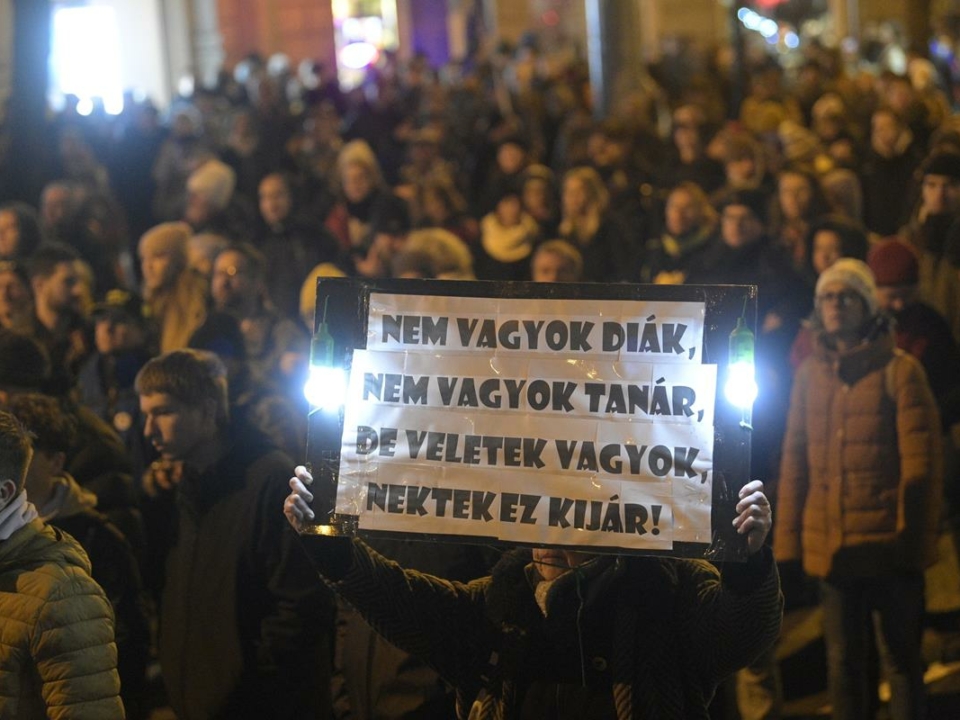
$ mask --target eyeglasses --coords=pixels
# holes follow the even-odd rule
[[[830,292],[822,293],[816,296],[816,303],[819,305],[831,304],[835,303],[842,308],[848,308],[852,306],[860,300],[859,294],[853,291],[847,290],[837,292]]]

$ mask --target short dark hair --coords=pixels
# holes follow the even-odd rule
[[[33,445],[36,450],[52,453],[69,451],[76,441],[77,435],[77,427],[73,418],[65,413],[59,402],[50,396],[32,393],[12,397],[7,407],[29,431],[33,437]]]
[[[195,407],[207,400],[213,400],[216,404],[216,417],[218,426],[224,427],[229,419],[227,371],[222,361],[213,352],[191,349],[174,350],[152,359],[144,365],[136,377],[135,388],[139,395],[168,394],[183,404]]]
[[[54,274],[58,265],[65,263],[72,263],[81,259],[79,252],[71,246],[57,242],[48,242],[40,245],[30,259],[28,271],[31,278],[40,277],[47,278]]]
[[[30,434],[19,420],[11,413],[0,409],[0,481],[13,478],[19,492],[24,486],[27,469],[32,456],[32,446]]]

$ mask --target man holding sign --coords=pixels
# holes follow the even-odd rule
[[[577,548],[518,550],[505,554],[490,576],[464,585],[404,569],[378,555],[358,539],[310,535],[304,542],[326,581],[392,643],[429,663],[457,688],[459,718],[638,718],[708,718],[707,708],[718,682],[768,648],[779,634],[782,609],[776,568],[765,540],[771,526],[771,510],[761,482],[755,480],[741,488],[733,524],[747,544],[748,562],[726,564],[721,571],[704,561],[658,557],[633,557],[580,552]],[[290,524],[299,531],[315,517],[310,507],[312,475],[302,466],[297,468],[283,509]]]

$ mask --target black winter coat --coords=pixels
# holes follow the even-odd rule
[[[233,443],[220,460],[200,475],[185,476],[178,487],[176,531],[168,556],[161,608],[160,660],[171,706],[181,720],[217,718],[243,719],[278,718],[297,720],[329,716],[330,638],[332,631],[332,596],[316,580],[315,571],[281,512],[293,463],[252,429],[239,428],[230,433]]]

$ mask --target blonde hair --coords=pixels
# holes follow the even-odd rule
[[[338,178],[342,178],[344,171],[348,165],[355,164],[364,168],[370,176],[375,187],[379,188],[383,187],[385,183],[381,169],[375,153],[367,142],[363,140],[353,140],[344,145],[337,157],[337,170]]]
[[[578,180],[582,185],[587,201],[587,208],[581,217],[569,217],[564,214],[559,230],[562,236],[572,239],[581,245],[586,245],[594,236],[598,230],[605,212],[609,203],[609,193],[599,174],[591,167],[581,166],[569,170],[564,177],[564,185],[571,180]]]
[[[559,239],[552,239],[544,242],[538,246],[531,259],[531,265],[539,255],[552,254],[560,258],[571,279],[575,282],[582,279],[583,271],[583,260],[581,252],[567,241]]]
[[[316,298],[317,279],[323,277],[346,277],[345,273],[333,263],[325,262],[314,267],[306,277],[301,287],[299,308],[301,318],[312,334],[314,329]]]
[[[439,228],[431,228],[410,232],[404,249],[404,253],[421,253],[430,257],[434,276],[439,279],[475,279],[473,268],[473,257],[467,245],[453,233]]]

